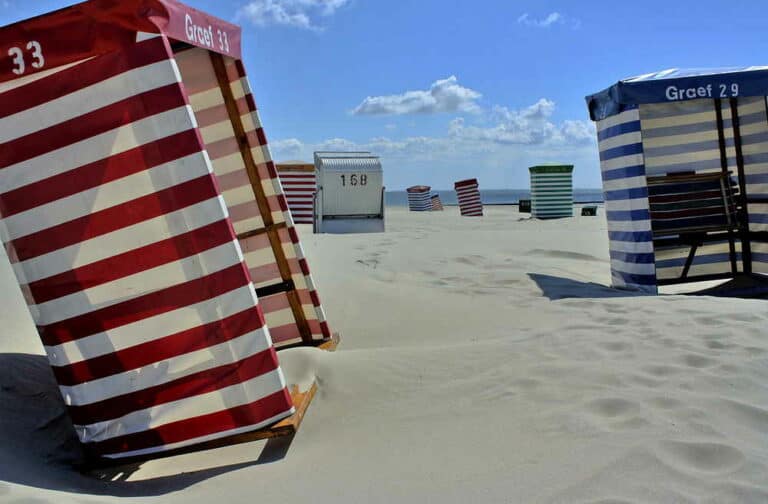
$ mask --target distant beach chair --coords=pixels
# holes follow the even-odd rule
[[[316,189],[316,183],[315,168],[314,164],[308,163],[281,163],[276,165],[277,172],[287,201],[289,210],[295,224],[313,224],[313,200]]]
[[[434,211],[443,211],[444,209],[439,195],[437,194],[432,194],[431,199],[431,210]]]
[[[314,160],[318,189],[315,194],[313,232],[318,233],[372,233],[385,231],[385,210],[383,178],[383,168],[379,157],[367,152],[314,152]]]
[[[431,186],[418,185],[416,186],[412,186],[406,189],[408,197],[409,209],[411,211],[432,211],[432,204],[430,194]]]
[[[518,208],[519,213],[531,213],[531,200],[529,199],[520,199],[519,202],[519,210]]]
[[[531,213],[533,218],[544,219],[573,217],[573,210],[572,165],[540,165],[529,168],[531,180]]]
[[[483,216],[483,206],[476,178],[459,181],[455,183],[455,189],[460,209],[461,216]]]
[[[586,205],[588,206],[583,206],[581,209],[581,215],[584,216],[596,216],[597,214],[597,206],[595,205]]]

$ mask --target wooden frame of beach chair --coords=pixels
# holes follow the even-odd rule
[[[204,142],[208,150],[214,172],[218,176],[223,198],[229,210],[234,229],[242,249],[276,347],[285,348],[300,345],[332,345],[333,340],[300,243],[276,169],[271,159],[264,133],[242,63],[238,60],[183,42],[173,42],[174,55],[186,87],[192,109],[198,117]]]
[[[735,235],[743,225],[736,203],[738,191],[734,189],[729,173],[717,172],[713,173],[679,173],[647,178],[654,244],[658,251],[666,247],[689,246],[690,250],[679,278],[658,280],[659,286],[694,281],[702,277],[689,277],[688,273],[696,255],[697,250],[706,243],[718,241],[727,238],[729,245],[729,258],[731,265],[731,274],[737,274],[737,257],[735,243]]]
[[[289,435],[297,430],[317,385],[303,391],[285,384],[275,348],[305,344],[333,351],[340,338],[330,333],[281,189],[240,57],[240,28],[172,0],[93,0],[0,29],[0,49],[13,57],[0,62],[0,232],[80,440],[91,464],[124,463],[253,439]]]

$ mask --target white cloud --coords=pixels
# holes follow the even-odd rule
[[[528,13],[522,14],[517,20],[518,24],[523,24],[529,26],[546,28],[558,22],[562,23],[562,15],[557,12],[553,12],[544,18],[540,19],[531,18]]]
[[[271,148],[280,152],[286,157],[301,156],[305,146],[301,141],[295,138],[289,138],[270,142],[269,144]]]
[[[351,112],[356,115],[394,115],[417,114],[431,114],[449,112],[468,112],[472,113],[480,111],[477,101],[482,95],[478,92],[458,84],[456,76],[451,76],[445,79],[435,81],[428,90],[407,91],[403,94],[367,97]]]
[[[590,122],[569,120],[557,125],[550,119],[555,110],[555,103],[543,97],[532,105],[520,110],[511,110],[506,107],[495,106],[490,115],[490,119],[496,125],[488,127],[468,125],[463,118],[458,118],[452,121],[449,126],[449,135],[454,138],[466,141],[476,141],[503,144],[536,145],[548,144],[553,145],[559,145],[591,142],[594,137],[594,131]]]
[[[531,27],[540,28],[548,28],[554,25],[560,25],[567,24],[571,26],[572,28],[577,29],[581,27],[581,21],[574,18],[568,18],[564,15],[558,12],[552,12],[545,17],[540,19],[533,18],[527,12],[518,17],[517,22],[520,24]]]
[[[257,26],[276,25],[290,26],[305,29],[320,30],[321,28],[316,22],[318,17],[326,17],[332,15],[339,9],[348,4],[351,0],[254,0],[239,8],[236,16],[238,20],[247,20]]]
[[[532,105],[516,110],[498,106],[481,117],[473,116],[478,124],[471,124],[463,117],[454,118],[447,125],[446,134],[441,136],[413,136],[397,139],[386,137],[376,137],[360,142],[344,138],[332,138],[314,143],[303,143],[293,138],[270,143],[275,159],[311,159],[313,151],[324,150],[350,151],[365,150],[373,152],[387,159],[396,159],[400,162],[454,162],[482,157],[496,157],[498,163],[504,163],[505,156],[538,158],[542,161],[556,160],[573,152],[588,153],[587,158],[595,151],[595,131],[592,122],[577,120],[554,121],[552,117],[557,105],[551,100],[543,98]]]

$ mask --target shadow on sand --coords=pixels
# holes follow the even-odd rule
[[[152,497],[178,491],[218,475],[252,466],[275,462],[285,458],[293,438],[287,437],[269,440],[256,460],[173,475],[130,481],[125,481],[140,470],[142,463],[81,472],[74,468],[84,462],[82,451],[47,359],[39,355],[11,353],[0,353],[0,494],[5,482],[51,490],[123,497]]]
[[[541,290],[543,295],[551,300],[555,300],[571,298],[622,298],[647,296],[644,293],[632,291],[616,289],[600,284],[583,282],[567,278],[535,273],[528,273],[529,278],[534,281]]]

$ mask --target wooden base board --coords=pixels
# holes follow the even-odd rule
[[[238,444],[285,436],[292,436],[296,434],[302,422],[306,412],[317,391],[317,385],[315,381],[307,391],[300,391],[297,385],[292,385],[289,390],[295,410],[294,414],[266,428],[193,445],[177,449],[154,454],[148,454],[143,456],[114,459],[99,457],[91,457],[82,465],[78,467],[82,472],[90,473],[106,468],[129,465],[156,459],[163,458]],[[317,348],[327,351],[335,351],[341,340],[340,333],[333,333],[332,337],[319,343]]]
[[[327,351],[335,351],[340,343],[341,339],[340,333],[336,332],[338,333],[334,333],[330,339],[326,340],[319,345],[318,344],[318,348]]]
[[[248,432],[168,451],[140,456],[115,459],[100,457],[89,458],[86,462],[78,467],[81,472],[90,473],[107,468],[134,464],[151,460],[169,457],[255,441],[285,436],[292,436],[296,434],[303,420],[309,405],[317,392],[317,385],[314,381],[307,391],[300,391],[297,385],[292,385],[289,390],[295,410],[294,414],[268,427],[254,431]]]
[[[302,342],[282,347],[277,349],[278,353],[285,350],[297,348],[312,347],[331,352],[336,350],[341,340],[341,337],[339,333],[334,333],[330,338],[306,343]]]

